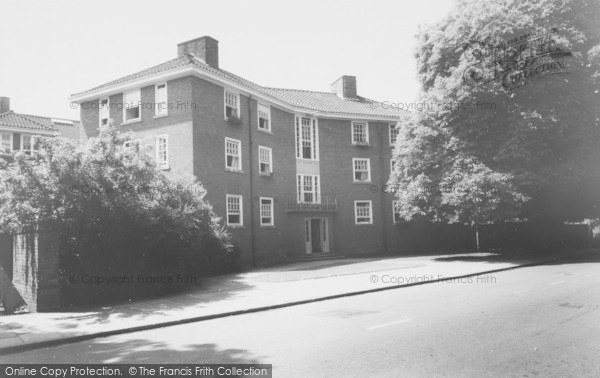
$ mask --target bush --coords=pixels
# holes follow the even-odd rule
[[[0,178],[0,231],[13,232],[23,228],[50,229],[60,233],[62,242],[61,267],[66,288],[78,300],[85,295],[100,300],[150,295],[178,286],[162,282],[151,284],[139,282],[138,277],[161,277],[181,275],[202,275],[211,271],[210,262],[218,260],[235,261],[236,255],[229,236],[205,199],[206,192],[202,185],[192,177],[157,170],[154,161],[130,135],[121,133],[112,125],[101,128],[99,136],[82,145],[60,138],[40,138],[35,141],[39,151],[32,157],[17,152],[10,160],[2,163],[4,169]],[[133,285],[72,285],[72,275],[96,277],[132,277]]]

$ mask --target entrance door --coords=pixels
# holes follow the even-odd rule
[[[306,254],[317,253],[329,253],[329,244],[328,223],[326,218],[308,218],[305,220],[306,244]]]
[[[311,219],[311,235],[312,253],[319,253],[323,252],[322,247],[322,219]]]

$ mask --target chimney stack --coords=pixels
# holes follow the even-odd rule
[[[210,66],[217,69],[219,68],[218,45],[218,41],[209,36],[205,36],[199,38],[181,43],[177,45],[178,49],[178,58],[188,53],[193,55],[198,58],[203,60]]]
[[[346,99],[358,99],[357,90],[356,77],[352,76],[344,75],[339,79],[332,84],[332,92],[336,93],[340,97]]]
[[[0,97],[0,114],[10,111],[10,98],[6,97]]]

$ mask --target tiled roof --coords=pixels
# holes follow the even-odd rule
[[[72,96],[84,95],[95,91],[167,71],[185,67],[196,67],[222,78],[238,84],[250,90],[256,91],[268,98],[282,102],[290,106],[320,112],[352,115],[398,117],[404,112],[397,109],[385,109],[373,101],[363,97],[356,99],[343,99],[334,93],[303,90],[282,89],[263,87],[222,69],[213,68],[200,59],[190,54],[186,54],[170,61],[98,86],[87,91],[78,93]]]
[[[153,67],[144,70],[109,82],[93,88],[89,90],[79,93],[72,95],[75,96],[91,92],[102,89],[133,80],[166,71],[187,66],[193,65],[194,56],[188,54],[175,59]]]
[[[75,121],[72,123],[63,123],[57,122],[54,124],[58,127],[59,135],[65,138],[76,140],[82,140],[86,139],[86,135],[82,125],[80,121]]]
[[[58,130],[53,124],[42,121],[23,115],[14,112],[14,111],[11,111],[0,114],[0,127],[7,127],[16,128],[32,131],[57,132]]]
[[[20,129],[31,132],[52,132],[69,139],[79,140],[83,138],[85,134],[81,122],[72,120],[56,119],[48,117],[22,114],[11,111],[0,114],[0,128],[5,127]]]
[[[356,99],[342,99],[337,94],[328,92],[319,92],[300,90],[270,88],[266,88],[272,96],[293,106],[322,112],[357,115],[399,117],[402,111],[395,109],[381,107],[377,102],[360,96]]]

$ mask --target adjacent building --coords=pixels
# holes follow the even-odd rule
[[[35,147],[32,137],[37,136],[59,136],[75,140],[80,140],[85,138],[85,134],[80,121],[62,119],[40,116],[29,115],[15,112],[10,109],[10,98],[6,97],[0,97],[0,155],[16,151],[21,151],[27,154],[32,154]]]
[[[175,59],[74,95],[71,100],[80,103],[82,124],[87,136],[97,135],[99,126],[111,121],[123,131],[132,131],[135,138],[144,141],[161,169],[194,174],[207,189],[207,199],[229,227],[234,240],[242,247],[245,262],[263,262],[315,254],[372,255],[386,252],[394,246],[398,237],[391,194],[387,194],[382,190],[390,174],[393,145],[397,134],[396,125],[401,111],[381,107],[377,103],[358,94],[356,77],[344,75],[333,83],[330,92],[324,92],[263,87],[220,68],[217,40],[206,36],[178,44]]]

